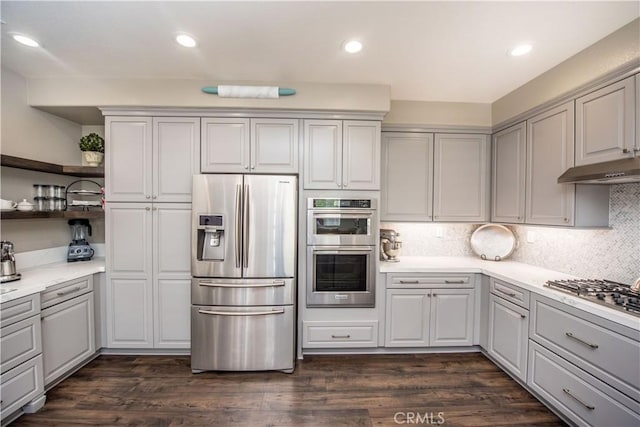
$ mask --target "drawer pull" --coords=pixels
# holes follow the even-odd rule
[[[463,284],[466,282],[463,280],[445,280],[445,283],[448,284]]]
[[[243,312],[229,311],[220,311],[204,310],[200,309],[197,313],[209,315],[228,316],[260,316],[267,315],[284,314],[286,310],[282,309],[278,310],[260,311],[247,311]]]
[[[572,398],[579,403],[589,410],[595,410],[595,406],[589,405],[579,398],[573,395],[569,389],[563,388],[563,392],[570,396]]]
[[[75,287],[66,291],[61,292],[57,292],[57,296],[61,297],[78,291],[82,288],[79,287]]]
[[[420,282],[417,280],[400,280],[400,283],[403,284],[417,284]]]
[[[350,337],[350,335],[346,334],[348,335],[331,335],[332,339],[349,339]]]
[[[575,340],[580,343],[589,347],[593,349],[595,349],[599,348],[599,345],[587,342],[575,336],[570,332],[566,332],[565,334],[566,336]]]
[[[514,293],[508,292],[496,287],[495,289],[499,292],[510,297],[515,297],[518,296]]]
[[[199,281],[198,284],[200,286],[210,287],[229,288],[238,288],[236,289],[245,288],[257,288],[274,287],[278,287],[285,286],[285,281],[274,280],[272,283],[257,283],[253,284],[247,283],[237,283],[239,284],[231,283],[216,283],[208,281]]]

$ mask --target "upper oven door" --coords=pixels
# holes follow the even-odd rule
[[[374,217],[374,211],[368,210],[353,210],[344,209],[340,210],[308,210],[307,237],[307,245],[375,245],[376,237],[372,229]]]

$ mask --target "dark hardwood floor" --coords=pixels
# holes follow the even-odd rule
[[[277,372],[213,373],[191,374],[188,357],[132,356],[101,356],[47,393],[47,403],[39,413],[21,416],[11,426],[134,425],[173,426],[186,425],[217,426],[374,426],[427,425],[444,421],[444,426],[526,426],[556,426],[564,424],[524,389],[479,353],[458,354],[345,356],[308,356],[298,363],[295,373],[290,375]]]

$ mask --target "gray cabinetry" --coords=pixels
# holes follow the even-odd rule
[[[413,133],[383,132],[382,137],[381,219],[388,221],[432,221],[433,215],[433,134],[427,133]]]
[[[491,293],[489,297],[489,319],[487,352],[507,370],[522,381],[526,381],[527,365],[528,333],[529,311]]]
[[[523,223],[525,218],[525,182],[526,160],[526,123],[524,122],[501,131],[493,135],[492,154],[492,199],[491,218],[492,222]]]
[[[304,120],[304,189],[319,189],[378,190],[380,186],[380,122],[376,121],[338,120]]]
[[[435,221],[489,221],[489,192],[490,142],[488,136],[484,135],[460,134],[436,134],[434,146],[434,175],[433,208]]]
[[[91,287],[90,291],[81,295],[69,294],[70,298],[44,309],[42,313],[42,333],[44,378],[45,386],[49,386],[55,381],[67,375],[95,354],[94,317],[93,292]]]
[[[636,146],[634,135],[635,131],[635,75],[612,84],[576,99],[576,123],[575,162],[576,166],[633,157]]]
[[[40,294],[34,294],[3,303],[0,308],[1,325],[0,338],[1,356],[0,394],[2,398],[0,406],[0,415],[3,425],[12,418],[20,414],[23,407],[31,402],[29,411],[38,410],[44,403],[44,392],[40,313]]]
[[[202,118],[202,150],[201,171],[209,173],[298,173],[298,146],[299,136],[298,119],[239,118]]]
[[[107,201],[130,202],[158,201],[169,202],[191,202],[191,176],[199,171],[200,147],[200,119],[184,117],[107,117],[105,123],[106,140],[105,145],[105,188]]]

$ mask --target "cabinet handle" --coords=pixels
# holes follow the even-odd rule
[[[445,283],[448,284],[463,284],[466,282],[463,280],[445,280]]]
[[[527,316],[523,314],[522,313],[520,317],[523,319],[527,318],[525,317]]]
[[[564,222],[568,222],[570,220],[567,218],[563,218]]]
[[[244,165],[244,169],[248,169],[250,167],[248,165]]]
[[[332,339],[349,339],[350,337],[350,335],[346,334],[348,335],[331,335]]]
[[[565,388],[563,388],[563,392],[570,396],[572,398],[579,403],[589,410],[595,410],[595,406],[587,404],[581,399],[572,394],[570,390]]]
[[[508,292],[496,287],[495,289],[500,293],[501,293],[510,297],[516,297],[516,295],[517,294]]]
[[[153,207],[152,210],[155,211],[157,210],[157,207]]]
[[[630,153],[630,150],[626,148],[622,149],[622,151],[625,155],[626,154]]]
[[[575,336],[570,332],[566,332],[565,335],[570,338],[574,340],[593,349],[598,349],[599,347],[599,345],[591,343],[590,343]]]
[[[437,297],[437,294],[435,293],[431,294],[434,296],[432,297]]]
[[[417,284],[420,282],[417,280],[400,280],[400,283],[403,284]]]
[[[156,199],[157,197],[158,196],[154,195],[153,194],[152,199]]]
[[[145,207],[145,210],[148,211],[150,210],[150,207]]]
[[[150,199],[152,197],[150,195],[146,195],[145,197],[146,199]]]
[[[66,291],[58,292],[57,291],[57,296],[61,297],[78,291],[82,288],[79,287],[75,287],[71,289]]]

